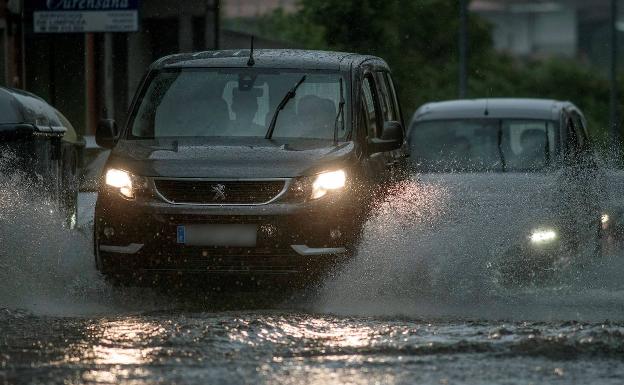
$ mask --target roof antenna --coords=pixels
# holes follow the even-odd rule
[[[255,63],[255,61],[253,57],[254,47],[254,37],[252,34],[251,39],[251,46],[249,58],[247,62],[247,66],[253,66]]]

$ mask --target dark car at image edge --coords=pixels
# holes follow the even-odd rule
[[[113,149],[103,172],[96,208],[94,244],[97,268],[104,274],[136,285],[154,273],[179,272],[245,276],[284,276],[287,280],[316,278],[347,259],[354,248],[372,201],[384,195],[381,187],[397,175],[407,154],[403,120],[388,65],[377,57],[345,53],[291,50],[213,51],[169,56],[152,63],[133,101],[127,124],[118,134],[115,122],[102,120],[95,136],[99,145]]]
[[[35,201],[52,204],[51,214],[57,214],[67,227],[73,228],[77,222],[78,178],[81,155],[85,146],[85,142],[64,115],[38,96],[26,91],[12,88],[0,87],[0,176],[5,177],[4,182],[9,182],[8,188],[17,188]],[[11,180],[11,176],[17,176],[17,179]]]

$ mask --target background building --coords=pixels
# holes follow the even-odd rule
[[[222,2],[222,16],[225,18],[253,18],[265,15],[274,11],[279,8],[280,8],[287,12],[292,12],[296,10],[298,1],[296,0],[226,0]]]
[[[473,0],[470,4],[470,10],[488,20],[493,26],[492,37],[495,48],[516,56],[527,57],[547,57],[558,56],[580,60],[600,68],[607,69],[609,57],[609,36],[610,0]],[[622,20],[618,25],[620,32],[624,32],[624,1],[618,0],[618,18]],[[620,53],[624,48],[624,34],[620,34]]]
[[[139,31],[130,33],[34,33],[32,11],[19,0],[0,0],[0,85],[22,88],[41,96],[65,114],[80,132],[93,132],[100,118],[111,117],[123,123],[131,99],[148,65],[156,59],[168,54],[220,48],[249,48],[250,34],[220,28],[220,18],[223,13],[236,17],[240,15],[255,15],[259,12],[268,12],[286,3],[276,0],[269,0],[264,8],[257,8],[257,2],[233,0],[229,3],[216,0],[202,0],[166,1],[144,0],[140,1]],[[285,47],[289,44],[264,38],[257,38],[254,45],[258,48]]]

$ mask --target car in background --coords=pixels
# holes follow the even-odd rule
[[[499,207],[501,212],[514,207],[505,218],[501,218],[500,226],[516,232],[505,239],[492,242],[508,243],[498,266],[506,281],[523,281],[530,278],[537,278],[551,270],[562,255],[576,261],[585,261],[589,257],[600,255],[602,232],[600,198],[603,185],[583,114],[576,106],[569,102],[535,99],[500,99],[457,100],[425,104],[417,110],[411,121],[408,135],[413,167],[420,176],[449,174],[454,183],[463,185],[464,191],[473,192],[482,200],[477,203],[481,208]]]
[[[147,272],[199,273],[230,277],[229,283],[248,277],[255,280],[279,276],[290,282],[306,282],[336,267],[348,258],[356,243],[376,189],[390,179],[405,154],[404,127],[388,64],[374,56],[332,52],[288,50],[226,50],[168,56],[153,63],[131,108],[129,122],[118,135],[115,123],[103,120],[96,133],[97,143],[111,149],[96,207],[94,244],[97,268],[107,276],[138,285]]]
[[[36,95],[20,90],[10,88],[0,87],[0,172],[4,178],[19,171],[25,178],[21,181],[25,185],[18,188],[31,187],[27,190],[38,198],[55,203],[69,227],[75,226],[77,218],[78,176],[80,154],[85,142],[77,133],[73,126],[60,112]]]

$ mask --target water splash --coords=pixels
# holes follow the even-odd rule
[[[387,315],[488,318],[501,319],[624,319],[624,286],[620,277],[624,272],[624,261],[617,253],[600,258],[585,258],[586,249],[574,254],[562,251],[557,257],[547,278],[510,286],[502,280],[497,265],[507,250],[526,239],[531,229],[548,222],[560,207],[552,200],[558,197],[549,193],[558,187],[556,178],[534,174],[440,174],[418,175],[399,185],[377,209],[365,229],[363,241],[355,258],[339,274],[325,282],[318,303],[318,310],[341,314]],[[531,267],[519,265],[519,274]]]
[[[162,303],[162,297],[145,288],[124,288],[111,286],[95,269],[91,238],[92,220],[83,220],[83,228],[73,230],[68,228],[55,203],[42,193],[38,180],[16,169],[14,165],[16,158],[10,151],[0,153],[0,308],[21,309],[39,314],[70,316],[104,313],[137,312],[166,308],[171,302]]]

